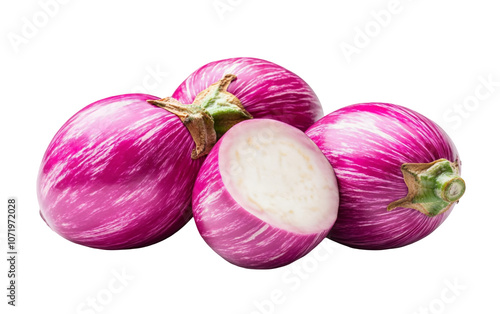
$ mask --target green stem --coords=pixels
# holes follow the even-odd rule
[[[405,182],[408,188],[408,193],[406,197],[391,203],[387,208],[389,211],[399,207],[410,208],[415,209],[430,217],[438,215],[448,210],[456,202],[462,197],[465,191],[465,183],[459,174],[458,163],[452,163],[445,159],[440,159],[430,163],[411,163],[403,164],[401,168]]]
[[[226,74],[221,80],[211,85],[205,90],[199,93],[193,102],[193,105],[203,108],[211,115],[214,120],[215,130],[219,138],[234,125],[242,121],[253,118],[252,116],[243,106],[238,98],[227,91],[227,89],[232,81],[236,80],[236,76],[232,74]]]
[[[164,109],[178,116],[189,131],[196,145],[196,149],[192,153],[192,159],[196,159],[208,154],[211,149],[222,135],[233,126],[242,121],[253,118],[251,114],[245,109],[238,98],[226,90],[231,82],[235,80],[236,76],[232,74],[226,74],[221,80],[213,84],[198,94],[192,104],[188,105],[181,103],[175,99],[170,97],[158,100],[148,100],[148,102]]]
[[[191,154],[191,159],[196,159],[208,154],[208,153],[216,143],[217,137],[214,127],[214,122],[212,117],[204,109],[191,105],[185,105],[173,98],[169,97],[159,100],[148,100],[148,102],[166,110],[178,116],[190,133],[195,143],[196,147]]]

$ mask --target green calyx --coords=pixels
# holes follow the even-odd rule
[[[238,98],[226,90],[231,82],[235,80],[236,76],[232,74],[226,74],[221,80],[213,84],[198,94],[192,104],[183,104],[173,98],[169,97],[157,100],[148,100],[148,102],[164,109],[178,116],[189,131],[196,145],[191,156],[194,159],[207,155],[218,139],[228,130],[236,124],[242,121],[253,118],[251,114],[245,109]]]
[[[234,125],[240,122],[248,119],[252,119],[252,115],[247,112],[237,97],[226,91],[230,83],[236,79],[236,76],[232,74],[226,74],[221,80],[213,84],[203,91],[198,94],[193,103],[193,105],[201,107],[209,113],[214,119],[215,130],[218,138],[219,138]]]
[[[445,159],[440,159],[430,163],[411,163],[403,164],[401,168],[405,182],[408,188],[408,193],[406,197],[391,203],[387,209],[390,211],[398,207],[411,208],[431,217],[438,215],[447,211],[456,202],[462,197],[465,191],[465,183],[459,174],[459,168],[457,162],[453,163]]]

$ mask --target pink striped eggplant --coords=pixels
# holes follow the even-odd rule
[[[341,198],[337,221],[328,235],[330,239],[354,248],[369,249],[386,249],[404,246],[419,240],[428,235],[444,221],[465,191],[465,184],[460,175],[461,163],[457,150],[449,136],[435,123],[418,113],[397,105],[381,103],[355,104],[338,110],[321,119],[308,129],[306,133],[318,146],[329,160],[337,176]]]
[[[330,164],[315,144],[300,130],[278,121],[267,119],[255,119],[241,122],[229,130],[216,144],[200,169],[193,191],[193,215],[198,229],[202,237],[213,250],[229,262],[242,267],[258,269],[281,267],[303,256],[315,247],[328,233],[336,219],[338,207],[338,190],[335,175]]]
[[[227,75],[234,81],[228,86],[227,91],[236,97],[249,113],[256,118],[269,118],[281,121],[296,127],[304,131],[317,120],[323,116],[323,111],[317,96],[308,84],[298,76],[290,71],[274,63],[260,59],[254,58],[241,57],[221,60],[206,64],[193,73],[177,88],[172,97],[185,104],[192,104],[199,94],[208,88],[210,84],[219,80]],[[207,102],[204,106],[214,111],[217,107],[211,108],[215,105]],[[214,102],[219,101],[223,97],[217,97]]]
[[[91,247],[105,249],[123,249],[140,247],[155,243],[171,235],[179,229],[191,218],[190,203],[191,192],[197,172],[203,159],[191,159],[191,151],[196,147],[187,129],[175,115],[146,102],[157,97],[141,94],[129,94],[104,99],[87,106],[67,121],[57,133],[48,147],[42,161],[38,179],[38,195],[41,215],[50,228],[68,240]]]
[[[197,145],[197,151],[193,153],[194,158],[205,156],[210,150],[218,139],[230,128],[237,123],[252,118],[269,118],[287,123],[304,131],[316,121],[323,116],[323,111],[317,96],[307,83],[295,74],[284,68],[271,62],[259,59],[242,57],[221,60],[212,62],[203,66],[190,75],[176,90],[171,97],[151,102],[177,115],[185,123]]]

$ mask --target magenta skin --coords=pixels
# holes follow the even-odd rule
[[[306,82],[293,73],[280,66],[265,60],[253,58],[232,58],[209,63],[203,66],[190,75],[176,90],[171,96],[184,104],[192,104],[197,94],[206,89],[209,85],[218,81],[226,74],[234,74],[238,78],[229,85],[228,91],[236,96],[248,112],[255,118],[269,118],[284,122],[304,131],[316,121],[323,116],[323,111],[319,100],[314,92]]]
[[[200,235],[212,249],[227,261],[241,267],[253,269],[269,269],[284,266],[304,256],[320,243],[327,235],[329,228],[317,233],[303,234],[287,231],[273,226],[250,213],[237,203],[228,191],[224,184],[219,166],[219,156],[221,145],[231,132],[238,128],[249,128],[261,127],[258,120],[248,120],[239,123],[228,131],[217,143],[207,157],[199,172],[193,191],[193,216]]]
[[[399,208],[387,212],[387,206],[392,202],[405,197],[408,191],[401,172],[401,165],[405,163],[427,163],[443,158],[461,164],[457,150],[449,136],[435,123],[417,112],[397,105],[382,103],[367,103],[348,106],[329,114],[318,121],[305,132],[317,144],[333,166],[339,184],[340,202],[337,220],[328,236],[332,240],[351,247],[363,249],[385,249],[401,247],[422,239],[436,229],[450,214],[453,207],[440,215],[429,217],[413,209]]]
[[[149,99],[159,99],[155,96],[140,94],[128,94],[108,98],[92,103],[77,113],[62,126],[47,148],[40,167],[37,189],[41,215],[50,228],[65,238],[78,244],[101,249],[126,249],[142,247],[161,241],[178,231],[191,217],[190,205],[192,188],[203,159],[192,160],[190,156],[195,146],[188,131],[177,116],[146,102]]]

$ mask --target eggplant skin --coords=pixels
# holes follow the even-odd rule
[[[155,96],[140,94],[127,94],[107,98],[88,105],[67,121],[57,133],[47,148],[40,167],[37,185],[37,189],[41,215],[50,228],[63,237],[78,244],[101,249],[126,249],[142,247],[161,241],[178,231],[192,216],[190,205],[192,188],[203,159],[192,160],[190,155],[195,146],[188,131],[176,115],[145,102],[149,99],[159,99]]]

